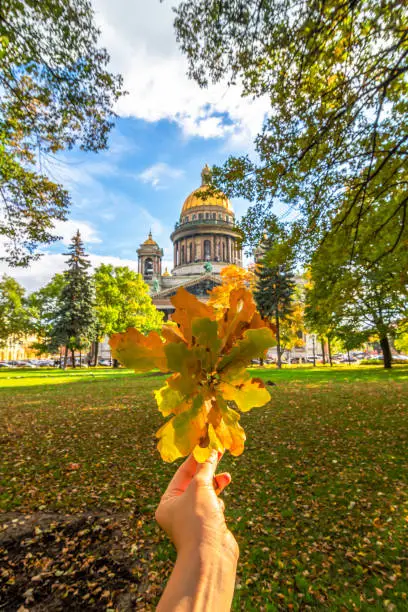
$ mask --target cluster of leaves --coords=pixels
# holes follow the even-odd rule
[[[13,265],[27,265],[36,255],[36,246],[56,240],[52,222],[66,218],[69,201],[67,191],[46,176],[45,161],[50,154],[78,145],[85,151],[98,151],[106,148],[108,135],[113,123],[113,105],[122,93],[122,78],[108,72],[109,54],[98,46],[99,32],[93,21],[93,10],[89,0],[23,0],[8,0],[2,3],[0,11],[0,82],[2,93],[0,103],[0,209],[1,213],[0,234],[7,238],[5,245],[7,261]]]
[[[231,402],[241,411],[247,411],[256,406],[262,406],[269,401],[270,395],[261,379],[252,379],[246,368],[252,358],[258,357],[274,344],[274,335],[258,314],[251,293],[243,288],[230,292],[228,305],[220,318],[212,307],[201,302],[182,287],[171,300],[176,309],[171,319],[179,326],[164,325],[162,329],[163,342],[158,333],[152,331],[147,337],[134,329],[129,329],[126,333],[113,335],[110,340],[113,356],[122,363],[138,372],[145,372],[155,368],[165,372],[174,372],[167,380],[165,386],[155,394],[159,409],[164,416],[175,415],[161,427],[157,433],[159,450],[164,461],[172,461],[193,452],[197,461],[205,461],[213,449],[222,451],[227,448],[233,456],[243,453],[245,438],[244,430],[239,423],[239,414],[227,404]]]
[[[15,279],[4,274],[0,282],[0,347],[4,345],[9,337],[15,339],[24,333],[29,328],[28,314],[24,306],[24,290]]]
[[[220,273],[222,284],[213,288],[209,294],[208,305],[212,306],[219,314],[219,316],[223,316],[225,309],[229,307],[230,294],[234,290],[245,288],[249,289],[253,287],[255,279],[254,272],[249,269],[245,269],[239,266],[233,264],[223,267]]]

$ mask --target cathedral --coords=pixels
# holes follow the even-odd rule
[[[154,239],[151,233],[138,249],[138,270],[148,284],[153,302],[158,310],[163,312],[166,321],[174,310],[170,300],[180,286],[205,301],[208,297],[208,291],[221,283],[220,273],[223,267],[234,264],[242,267],[242,253],[239,241],[241,235],[235,223],[235,215],[230,201],[225,195],[211,188],[211,172],[206,164],[201,174],[201,185],[187,197],[182,207],[179,219],[176,223],[171,238],[173,245],[173,268],[170,273],[167,269],[163,272],[162,267],[163,251]]]

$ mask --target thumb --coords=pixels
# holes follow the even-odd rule
[[[215,450],[213,450],[207,460],[203,463],[198,463],[196,471],[196,475],[201,481],[205,481],[207,483],[212,483],[218,463],[218,452]]]

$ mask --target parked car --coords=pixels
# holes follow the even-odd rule
[[[36,367],[27,361],[29,360],[11,360],[7,363],[13,367],[20,368],[31,368]]]
[[[0,362],[0,368],[9,368],[13,367],[8,363],[6,362]]]
[[[102,358],[98,360],[98,364],[101,366],[111,367],[112,363],[111,359],[104,359]]]

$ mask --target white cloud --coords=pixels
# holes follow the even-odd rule
[[[173,24],[174,15],[171,10],[174,0],[161,3],[157,0],[93,0],[97,20],[102,32],[102,42],[108,49],[112,59],[112,68],[123,75],[125,88],[130,94],[120,99],[117,110],[120,115],[139,118],[151,122],[166,119],[176,121],[181,127],[186,137],[219,138],[228,137],[229,147],[247,147],[259,131],[269,106],[267,97],[254,101],[240,96],[240,88],[219,84],[203,90],[186,76],[187,62],[178,49]],[[226,113],[232,122],[224,122],[219,113]]]
[[[147,168],[135,177],[145,183],[148,183],[157,189],[166,187],[166,179],[174,180],[180,178],[184,175],[184,171],[181,169],[173,168],[167,164],[159,162]]]
[[[82,239],[84,243],[89,243],[96,244],[102,242],[97,230],[89,223],[84,221],[80,221],[73,219],[65,221],[58,221],[54,222],[54,226],[55,230],[54,234],[61,237],[61,242],[65,245],[69,245],[74,235],[79,230]]]

